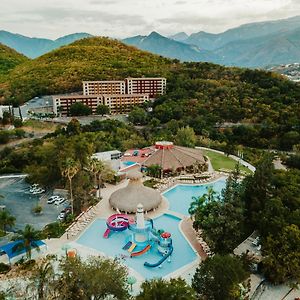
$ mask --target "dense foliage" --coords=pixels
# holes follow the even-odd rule
[[[199,265],[193,278],[192,286],[196,291],[200,297],[200,299],[217,300],[223,300],[240,299],[241,294],[241,290],[239,284],[247,278],[249,274],[245,270],[244,266],[242,262],[239,258],[232,256],[228,255],[224,256],[216,255],[212,257],[207,259]]]
[[[274,170],[271,156],[267,155],[260,161],[254,174],[246,178],[243,182],[239,183],[235,175],[228,178],[226,187],[223,191],[220,199],[216,199],[213,190],[208,190],[207,194],[199,198],[195,198],[191,205],[189,212],[194,217],[194,227],[197,229],[201,228],[206,241],[215,253],[231,253],[240,242],[255,230],[259,233],[263,257],[261,269],[269,280],[274,283],[293,281],[299,283],[300,249],[299,237],[300,229],[300,171],[296,169],[285,171]]]
[[[173,138],[178,128],[189,126],[194,129],[196,135],[226,143],[234,150],[234,145],[241,144],[250,147],[292,149],[295,145],[300,144],[300,107],[299,102],[300,86],[283,78],[276,74],[264,71],[233,68],[228,68],[208,63],[180,63],[175,60],[166,59],[123,44],[117,41],[104,38],[95,37],[81,40],[42,56],[34,60],[26,62],[14,69],[5,83],[5,100],[15,103],[21,103],[35,96],[49,94],[73,92],[81,90],[82,80],[122,79],[131,76],[167,76],[167,94],[159,98],[153,105],[153,112],[147,113],[137,110],[131,119],[134,123],[148,126],[144,134],[150,139],[154,136]]]
[[[170,300],[192,300],[196,299],[195,291],[181,278],[166,280],[160,279],[155,279],[143,282],[141,286],[141,290],[139,294],[136,298],[136,300],[154,300],[152,299],[161,300],[167,299]]]

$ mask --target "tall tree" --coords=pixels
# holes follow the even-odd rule
[[[269,235],[266,240],[263,244],[263,252],[264,256],[263,263],[263,270],[267,278],[272,282],[276,284],[283,283],[287,281],[291,281],[300,284],[300,230],[298,226],[293,224],[285,227],[279,232],[275,235]]]
[[[175,139],[176,144],[187,147],[194,147],[196,143],[196,136],[194,131],[192,127],[187,126],[179,129],[178,129]]]
[[[47,259],[42,260],[44,261],[38,263],[38,264],[34,269],[30,278],[30,282],[27,287],[26,291],[30,294],[30,299],[34,298],[40,300],[53,299],[52,297],[53,293],[52,291],[52,287],[55,277],[54,269],[51,260]]]
[[[227,256],[215,255],[211,257],[200,263],[192,280],[192,286],[196,291],[200,299],[215,300],[225,300],[240,299],[240,292],[239,283],[241,283],[248,277],[248,273],[244,268],[243,264],[240,259],[234,256],[226,255]]]
[[[64,163],[61,171],[63,176],[67,178],[69,182],[70,198],[72,210],[72,214],[74,214],[73,192],[72,185],[72,180],[75,175],[79,172],[80,168],[79,163],[70,158],[67,158]]]

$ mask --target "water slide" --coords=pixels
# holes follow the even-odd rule
[[[131,253],[130,257],[131,256],[132,257],[139,256],[145,253],[149,250],[150,250],[151,246],[152,245],[147,245],[145,248],[140,251]]]
[[[129,242],[125,244],[122,248],[124,250],[128,250],[132,244],[132,243],[130,240]]]
[[[130,247],[129,247],[127,251],[130,253],[132,252],[137,245],[134,243],[132,243]]]
[[[169,252],[164,256],[156,263],[151,264],[151,263],[146,262],[145,261],[144,266],[149,267],[158,267],[160,265],[172,254],[173,250],[173,247],[174,246],[170,245],[169,250]]]
[[[108,238],[110,233],[110,229],[108,228],[107,228],[103,235],[103,238]]]
[[[106,223],[108,228],[109,229],[113,231],[123,231],[127,229],[129,225],[129,217],[125,214],[113,214],[108,218]]]

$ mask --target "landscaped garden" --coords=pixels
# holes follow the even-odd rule
[[[225,171],[223,170],[233,171],[235,168],[237,164],[237,161],[223,154],[208,150],[203,150],[204,155],[206,155],[210,160],[213,167],[215,171]],[[243,166],[239,166],[241,171],[246,173],[247,174],[252,174],[252,171],[247,168]]]

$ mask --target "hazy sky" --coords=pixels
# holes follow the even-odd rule
[[[189,33],[196,32],[203,30],[216,33],[246,23],[291,17],[300,14],[300,0],[18,0],[0,0],[0,29],[32,36],[54,38],[67,34],[77,32],[86,32],[96,35],[101,35],[115,37],[126,37],[139,34],[147,34],[154,30],[162,34],[167,35],[182,31]]]

